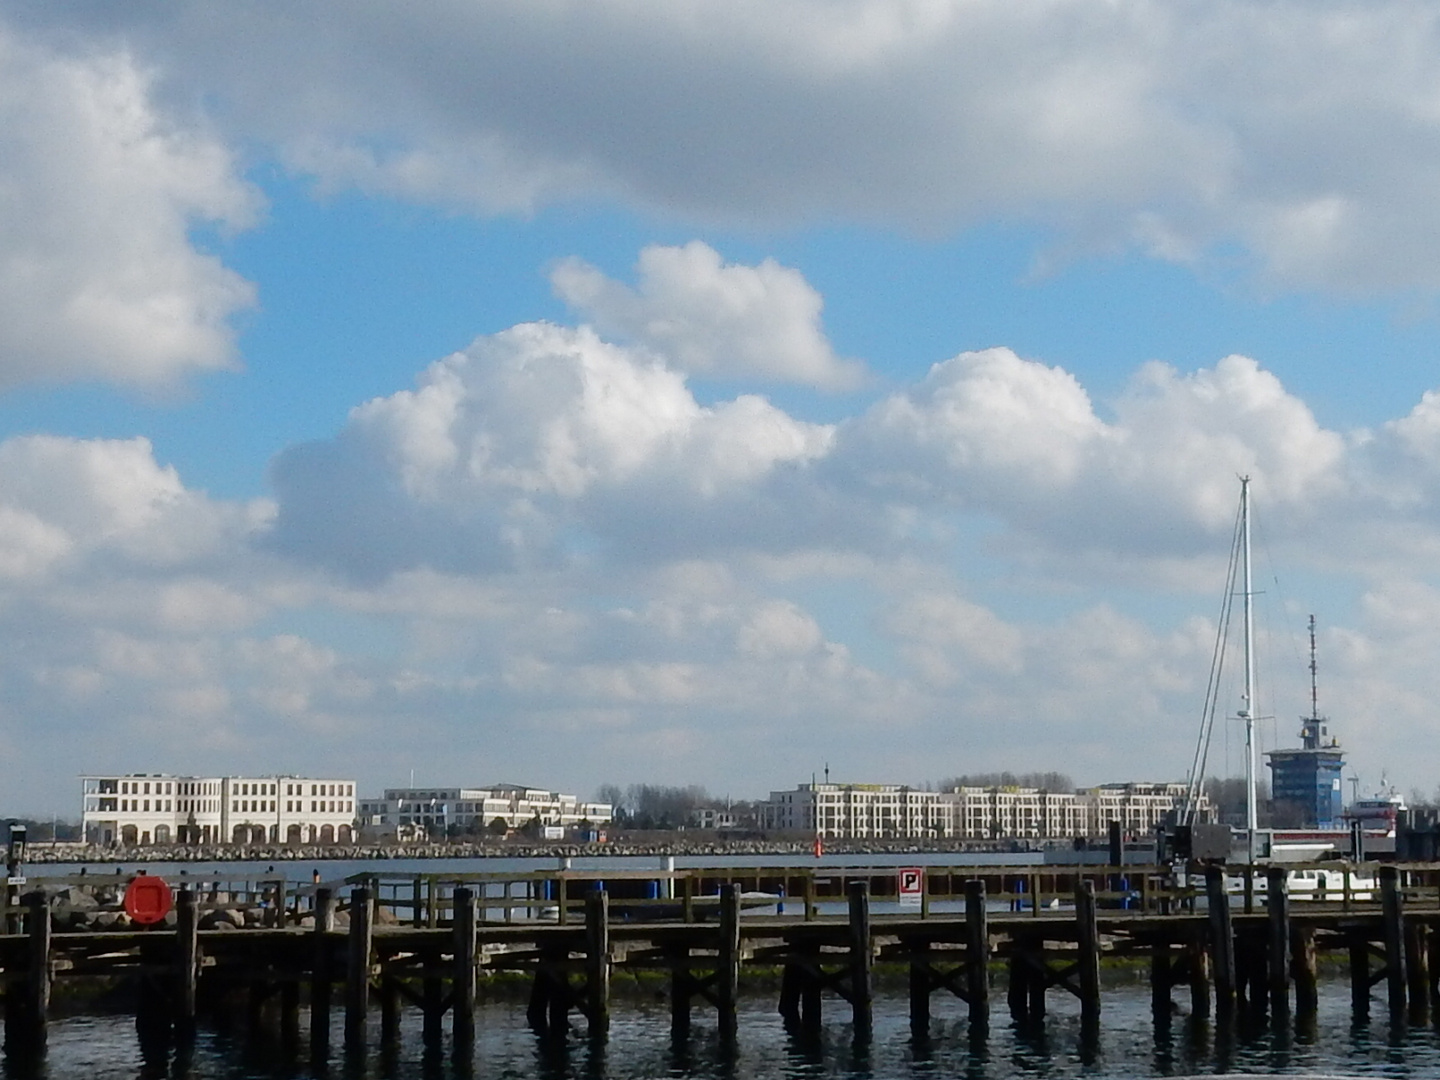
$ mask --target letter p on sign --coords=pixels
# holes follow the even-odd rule
[[[899,907],[921,909],[924,887],[924,872],[922,867],[909,867],[898,869],[898,893]]]

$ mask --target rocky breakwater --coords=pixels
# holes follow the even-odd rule
[[[608,843],[490,842],[391,843],[346,845],[233,845],[117,847],[77,844],[31,847],[26,860],[36,864],[84,863],[277,862],[443,859],[710,856],[732,858],[750,855],[793,855],[810,859],[814,854],[814,838],[734,838],[694,837],[676,833],[632,839],[622,837]],[[1027,844],[947,840],[828,839],[823,845],[826,855],[961,853],[1031,850]]]
[[[124,910],[124,883],[109,882],[83,885],[39,885],[22,895],[22,903],[33,904],[35,895],[43,896],[50,913],[54,932],[88,932],[121,931],[138,927]],[[233,931],[279,925],[281,921],[275,908],[269,904],[252,902],[223,890],[205,891],[203,884],[197,898],[199,909],[198,930]],[[286,910],[283,924],[292,927],[313,928],[314,915],[303,909]],[[374,917],[380,926],[399,922],[391,910],[381,906]],[[336,928],[348,928],[348,913],[339,909],[334,916]],[[163,925],[172,928],[176,925],[176,914],[173,909],[165,917]]]

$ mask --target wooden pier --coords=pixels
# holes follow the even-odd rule
[[[310,1054],[325,1059],[336,1003],[343,1009],[345,1049],[363,1053],[378,1009],[380,1043],[395,1041],[406,1003],[419,1013],[425,1040],[438,1041],[448,1025],[459,1050],[473,1041],[479,981],[507,971],[530,980],[529,1022],[541,1037],[560,1037],[576,1019],[597,1039],[608,1031],[614,972],[662,972],[667,978],[673,1028],[685,1032],[696,1014],[710,1015],[724,1038],[739,1038],[737,1006],[745,967],[779,972],[778,1011],[790,1025],[815,1029],[828,999],[862,1039],[871,1028],[876,964],[908,971],[910,1019],[917,1032],[929,1025],[934,994],[948,994],[964,1002],[973,1029],[983,1030],[991,1015],[991,984],[1003,968],[1008,1011],[1017,1021],[1040,1021],[1052,992],[1075,996],[1086,1025],[1098,1024],[1103,1004],[1101,962],[1126,957],[1148,967],[1157,1022],[1169,1020],[1179,989],[1192,1013],[1224,1021],[1241,1013],[1314,1014],[1320,956],[1327,951],[1347,957],[1355,1012],[1365,1014],[1381,986],[1383,1003],[1396,1017],[1424,1018],[1440,1001],[1440,870],[1433,865],[1378,867],[1378,896],[1351,889],[1349,872],[1335,899],[1291,899],[1283,870],[1272,868],[1236,897],[1226,885],[1249,868],[1199,868],[1177,885],[1169,868],[960,868],[931,871],[919,910],[894,910],[893,870],[773,869],[530,875],[363,875],[347,883],[287,888],[268,878],[238,886],[190,881],[176,894],[173,924],[146,929],[56,929],[56,894],[34,891],[3,913],[13,931],[0,936],[7,1055],[31,1055],[44,1046],[53,981],[89,975],[132,978],[140,1039],[186,1041],[207,1011],[244,1012],[256,1026],[269,1019],[296,1045],[308,1008]],[[237,927],[201,929],[215,911],[249,911]],[[635,883],[657,883],[634,899]]]

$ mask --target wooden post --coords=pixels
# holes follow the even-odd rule
[[[1158,938],[1151,942],[1150,974],[1152,997],[1152,1013],[1157,1020],[1162,1019],[1168,1020],[1171,1012],[1172,1002],[1171,983],[1172,971],[1170,955],[1170,942]]]
[[[1223,867],[1207,866],[1206,871],[1206,885],[1210,947],[1215,990],[1216,1012],[1224,1018],[1234,1012],[1236,992],[1236,977],[1234,943],[1229,897],[1226,891]]]
[[[812,921],[815,917],[815,884],[813,872],[804,877],[804,921]]]
[[[314,894],[314,953],[310,997],[311,1019],[311,1044],[323,1059],[323,1049],[328,1043],[333,972],[330,936],[334,929],[335,902],[332,889],[319,887]]]
[[[1291,932],[1292,954],[1292,969],[1295,982],[1295,1001],[1297,1013],[1303,1016],[1313,1016],[1318,1007],[1318,967],[1315,943],[1315,931],[1313,927],[1292,924]]]
[[[346,1049],[363,1053],[367,1040],[366,1025],[369,1003],[371,954],[372,950],[372,919],[371,894],[368,888],[357,886],[351,890],[350,898],[345,1030]]]
[[[1431,928],[1427,936],[1427,972],[1428,976],[1427,993],[1427,999],[1433,1011],[1440,1011],[1440,933]]]
[[[1029,1017],[1031,1000],[1029,985],[1029,972],[1024,953],[1024,946],[1018,938],[1012,936],[1010,943],[1010,953],[1008,962],[1007,1002],[1012,1019],[1022,1021]]]
[[[1191,1016],[1197,1018],[1208,1017],[1211,1013],[1211,958],[1210,953],[1204,942],[1196,940],[1188,944],[1189,972],[1189,981],[1191,996]]]
[[[609,999],[611,964],[609,938],[609,893],[602,889],[590,891],[586,899],[586,964],[588,1003],[587,1016],[592,1035],[606,1035],[609,1027]]]
[[[379,989],[381,1012],[381,1047],[392,1047],[398,1039],[400,1028],[401,1002],[399,980],[388,974],[381,977]]]
[[[421,876],[417,875],[412,882],[412,925],[417,928],[423,927],[424,923],[423,885]]]
[[[986,902],[986,887],[983,879],[970,879],[965,882],[966,950],[966,986],[968,994],[969,1014],[972,1025],[988,1023],[989,991],[988,971],[990,960],[990,951]]]
[[[1430,977],[1428,969],[1430,926],[1413,918],[1405,920],[1405,962],[1407,978],[1407,990],[1410,1013],[1413,1020],[1421,1022],[1429,1009],[1430,997],[1429,993]]]
[[[800,994],[801,1016],[802,1025],[809,1031],[818,1031],[821,1025],[822,1009],[822,995],[820,981],[811,974],[818,969],[819,959],[819,944],[807,943],[797,945],[797,949],[804,952],[809,963],[804,967],[796,969],[801,981]]]
[[[5,1010],[6,1050],[10,1054],[25,1055],[39,1051],[46,1043],[51,974],[50,967],[51,927],[49,906],[42,892],[22,897],[22,905],[26,908],[27,964],[23,982],[11,981],[6,992]]]
[[[690,963],[690,948],[684,944],[673,947],[670,953],[671,977],[671,1012],[672,1034],[681,1035],[688,1031],[691,1017],[691,1004],[693,988],[693,978]],[[785,1012],[784,985],[790,974],[790,967],[787,963],[782,978],[781,1013],[789,1019]]]
[[[854,1026],[857,1032],[869,1033],[873,1022],[872,971],[873,957],[869,905],[869,881],[850,881],[847,887],[849,907],[849,962]]]
[[[733,882],[720,885],[719,938],[717,952],[717,969],[716,986],[720,1033],[725,1040],[734,1039],[738,1029],[737,1011],[738,983],[740,960],[740,891]]]
[[[1099,941],[1093,881],[1084,881],[1076,891],[1075,896],[1079,971],[1078,978],[1081,994],[1082,1018],[1094,1019],[1099,1017],[1101,1005],[1099,975]]]
[[[421,994],[422,1008],[422,1042],[428,1047],[438,1046],[443,1039],[443,1017],[445,1009],[444,986],[437,967],[441,958],[437,955],[425,958],[427,971],[422,980]]]
[[[1268,987],[1271,1006],[1278,1014],[1289,1010],[1289,943],[1290,939],[1287,883],[1288,874],[1284,867],[1272,866],[1266,869],[1267,887],[1267,937]]]
[[[472,1042],[474,1037],[477,978],[476,969],[478,950],[476,897],[472,890],[458,887],[454,893],[454,973],[452,979],[452,1032],[456,1042]]]
[[[693,875],[687,873],[682,882],[683,890],[683,921],[688,924],[694,923],[694,888],[695,884]]]
[[[1243,910],[1246,915],[1254,912],[1254,864],[1246,864],[1243,868]]]
[[[931,982],[928,954],[931,945],[928,940],[921,939],[908,942],[909,960],[909,997],[910,1021],[913,1031],[923,1033],[928,1030],[930,1018],[930,1004]]]
[[[1348,947],[1353,1011],[1357,1019],[1368,1016],[1371,996],[1369,942],[1363,938],[1351,938]]]
[[[184,1039],[193,1035],[196,1014],[198,972],[199,968],[196,896],[187,888],[181,888],[176,896],[176,914],[175,991],[173,997],[175,1031]]]
[[[1403,934],[1403,899],[1400,892],[1398,870],[1392,864],[1380,867],[1380,881],[1382,897],[1382,921],[1386,963],[1388,1003],[1392,1015],[1403,1013],[1405,1006],[1405,985]]]

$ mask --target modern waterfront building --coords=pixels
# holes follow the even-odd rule
[[[83,776],[83,835],[89,844],[139,846],[175,844],[344,844],[353,841],[356,823],[355,781],[347,779],[314,778],[291,775],[209,777],[135,773],[129,775]]]
[[[899,785],[818,783],[811,782],[789,791],[774,791],[761,809],[763,828],[813,833],[821,837],[864,838],[942,837],[951,835],[950,814],[939,793]]]
[[[614,808],[608,803],[582,801],[575,795],[511,784],[498,784],[487,787],[414,787],[385,789],[383,797],[360,799],[359,819],[362,826],[381,832],[406,832],[418,828],[448,830],[452,827],[467,833],[483,831],[501,821],[506,829],[522,827],[537,821],[542,826],[569,828],[583,824],[596,825],[610,823]]]
[[[1124,831],[1138,835],[1150,832],[1186,798],[1186,785],[1175,783],[1118,783],[1071,791],[1052,791],[1019,787],[962,787],[943,792],[880,784],[804,783],[792,790],[773,792],[759,810],[763,828],[811,833],[827,838],[856,838],[1067,839],[1105,835],[1111,821],[1119,822]],[[1208,820],[1212,812],[1208,799],[1201,798],[1200,820]]]

